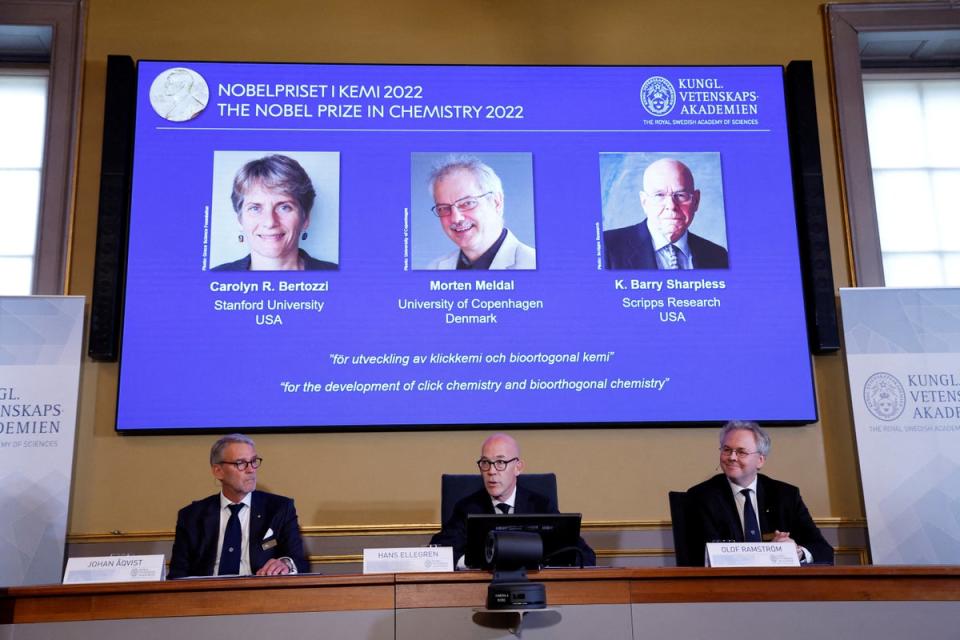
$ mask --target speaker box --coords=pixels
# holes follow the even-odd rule
[[[812,353],[825,353],[839,350],[840,344],[825,203],[812,65],[811,61],[792,61],[786,66],[785,87],[788,126],[791,151],[793,180],[809,343]]]
[[[116,361],[119,355],[119,346],[128,225],[136,82],[134,61],[128,56],[109,55],[107,65],[97,236],[89,334],[88,354],[93,360]]]

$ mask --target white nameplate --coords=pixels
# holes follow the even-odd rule
[[[796,544],[792,542],[721,542],[706,544],[706,552],[707,566],[714,567],[777,567],[800,566]]]
[[[452,547],[428,547],[364,549],[363,574],[384,573],[443,572],[450,572],[454,571]]]
[[[67,563],[63,579],[63,584],[73,584],[111,582],[157,581],[163,580],[165,576],[164,565],[164,554],[157,555],[134,555],[95,557],[86,557],[70,558]]]

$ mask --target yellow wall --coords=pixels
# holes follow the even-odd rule
[[[783,64],[795,58],[814,61],[829,221],[836,287],[849,284],[822,16],[819,0],[702,2],[698,0],[599,1],[545,0],[406,0],[288,0],[272,3],[261,0],[132,2],[128,0],[88,0],[77,190],[69,293],[91,295],[107,54],[127,54],[134,58],[397,63],[598,64]],[[440,472],[472,472],[483,433],[464,431],[439,433],[342,434],[275,434],[256,437],[264,462],[260,487],[296,497],[303,525],[428,523],[438,521]],[[118,365],[84,362],[70,534],[172,530],[177,508],[216,489],[205,460],[211,436],[120,437],[113,432]],[[536,430],[519,433],[529,471],[557,471],[564,509],[582,511],[587,521],[661,521],[668,518],[667,490],[685,488],[713,474],[716,463],[715,429]],[[808,427],[775,429],[773,454],[765,469],[772,475],[800,485],[814,517],[860,518],[862,511],[842,355],[814,358],[821,422]]]

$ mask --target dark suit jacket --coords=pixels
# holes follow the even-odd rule
[[[303,249],[299,249],[299,255],[304,263],[304,270],[310,271],[315,270],[338,270],[337,264],[317,259],[306,253]],[[212,268],[211,271],[246,271],[250,270],[251,262],[250,254],[235,261],[218,265]]]
[[[813,521],[800,495],[798,487],[758,474],[757,492],[758,517],[762,535],[777,530],[789,533],[792,539],[811,552],[815,563],[833,563],[834,552]],[[719,474],[689,489],[687,494],[690,511],[690,540],[699,544],[700,550],[692,556],[702,563],[703,546],[706,542],[727,540],[744,541],[742,527],[733,495],[725,475]]]
[[[606,269],[636,269],[657,270],[658,266],[647,221],[645,220],[640,223],[627,227],[604,231],[604,256]],[[688,232],[688,243],[695,269],[711,269],[728,268],[728,254],[724,248],[692,233]]]
[[[289,557],[293,560],[299,572],[304,573],[311,571],[304,554],[297,516],[293,501],[285,497],[254,490],[251,500],[249,527],[249,554],[251,569],[254,574],[271,558]],[[217,547],[220,522],[220,493],[190,504],[179,511],[168,579],[180,578],[190,576],[211,576],[220,551]],[[264,536],[270,528],[273,532],[267,543],[274,539],[277,544],[264,550]]]
[[[497,514],[487,490],[481,489],[457,502],[449,519],[443,525],[441,531],[432,537],[430,544],[441,546],[452,546],[455,561],[465,553],[467,530],[466,522],[468,514]],[[559,513],[557,505],[552,499],[539,493],[527,490],[518,486],[514,507],[514,514],[548,514]],[[597,556],[581,537],[578,546],[584,556],[584,565],[595,566]]]

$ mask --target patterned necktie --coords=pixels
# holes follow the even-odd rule
[[[684,254],[680,248],[676,245],[672,244],[670,245],[674,258],[674,260],[676,265],[676,269],[680,270],[684,270]]]
[[[745,497],[745,502],[743,512],[743,517],[744,541],[749,542],[761,542],[761,537],[759,531],[759,526],[757,518],[750,496],[751,489],[743,489],[739,492]]]
[[[239,517],[239,512],[245,505],[242,503],[227,505],[231,512],[225,529],[219,566],[218,575],[239,575],[240,567],[242,537]]]
[[[496,505],[497,509],[501,511],[504,514],[508,514],[511,508],[509,504],[504,502],[501,502]]]

